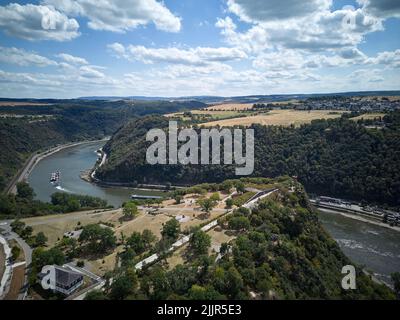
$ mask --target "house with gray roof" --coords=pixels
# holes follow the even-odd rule
[[[43,289],[47,290],[49,289],[55,292],[61,293],[67,296],[71,295],[74,292],[81,286],[83,285],[83,275],[67,268],[56,265],[48,265],[43,267],[41,273],[37,274]]]

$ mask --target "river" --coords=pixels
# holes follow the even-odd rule
[[[338,243],[343,252],[354,262],[361,266],[365,266],[366,270],[372,271],[376,278],[388,284],[391,284],[390,274],[394,272],[400,272],[400,232],[383,227],[345,217],[337,213],[319,211],[319,218],[325,228]]]
[[[80,172],[92,168],[98,157],[96,152],[105,142],[94,142],[64,149],[40,161],[33,170],[29,178],[29,182],[36,194],[38,199],[49,202],[51,194],[57,191],[62,191],[80,194],[85,194],[100,197],[107,200],[112,205],[119,206],[125,201],[129,200],[131,194],[161,194],[157,192],[123,188],[103,188],[80,179]],[[390,274],[400,270],[400,232],[341,216],[340,214],[320,212],[320,220],[326,229],[338,243],[342,250],[351,260],[360,265],[364,265],[367,270],[372,270],[378,280],[390,283]],[[61,181],[60,190],[55,189],[49,182],[50,174],[56,170],[61,170]]]
[[[105,142],[91,142],[72,147],[66,148],[45,158],[38,163],[32,171],[28,179],[29,183],[36,193],[36,198],[43,201],[50,201],[50,196],[55,192],[61,191],[78,194],[82,194],[99,197],[107,200],[109,204],[118,207],[124,202],[130,199],[130,194],[153,195],[159,195],[163,192],[153,191],[146,191],[130,188],[125,188],[119,187],[107,188],[98,186],[83,180],[80,177],[81,172],[92,168],[98,157],[97,150],[103,146]],[[60,187],[55,188],[49,181],[51,173],[56,171],[61,171]]]

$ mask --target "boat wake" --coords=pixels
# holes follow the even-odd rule
[[[55,189],[57,189],[57,190],[69,193],[73,193],[67,189],[64,188],[60,186],[56,186]]]

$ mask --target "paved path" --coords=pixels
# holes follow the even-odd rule
[[[1,278],[0,279],[0,299],[7,294],[8,289],[7,287],[11,278],[12,274],[12,267],[10,264],[9,260],[11,256],[11,250],[5,238],[1,235],[0,236],[0,246],[2,246],[4,251],[4,263],[5,267],[4,272]]]
[[[268,189],[270,190],[265,190],[258,193],[248,200],[243,206],[244,207],[248,209],[251,209],[255,207],[259,201],[266,197],[267,197],[279,189]]]
[[[25,277],[23,289],[19,295],[17,300],[24,300],[26,296],[29,284],[28,282],[28,278],[30,269],[30,267],[32,260],[32,249],[19,235],[12,231],[10,224],[11,224],[12,220],[1,221],[0,229],[4,230],[3,234],[4,238],[8,241],[13,240],[17,241],[17,242],[23,250],[24,252],[25,260],[26,264],[25,271]]]

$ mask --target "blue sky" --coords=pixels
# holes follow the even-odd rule
[[[67,98],[91,95],[137,95],[160,96],[211,95],[230,96],[234,95],[331,92],[369,90],[398,90],[400,77],[400,0],[311,0],[307,1],[287,0],[166,0],[162,1],[152,0],[42,0],[38,1],[0,1],[0,88],[2,97]]]

